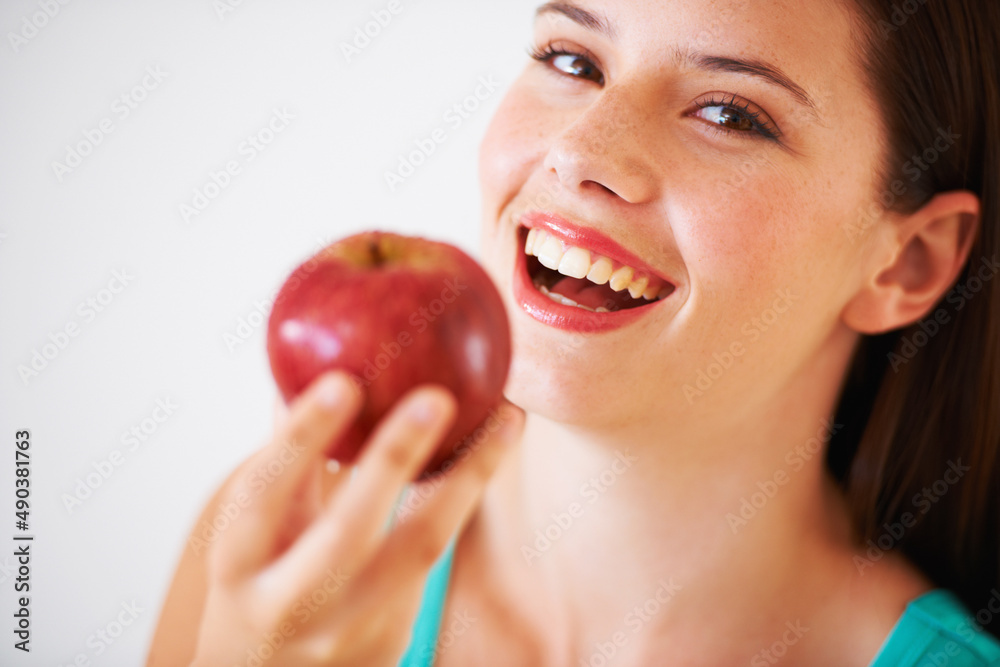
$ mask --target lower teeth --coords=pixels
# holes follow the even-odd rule
[[[548,288],[543,285],[539,285],[538,288],[541,293],[547,296],[552,300],[556,302],[564,305],[576,307],[593,312],[597,312],[592,308],[579,304],[573,300],[556,293],[551,292]],[[603,312],[608,312],[605,308]]]
[[[592,308],[578,303],[569,298],[557,293],[551,292],[551,290],[543,284],[537,276],[533,282],[538,291],[545,295],[555,302],[561,304],[586,310],[586,311],[600,313],[609,313],[613,312],[607,308],[603,307]]]

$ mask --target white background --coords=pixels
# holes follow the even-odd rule
[[[0,140],[0,663],[4,665],[65,665],[83,653],[96,665],[142,665],[170,578],[192,523],[216,486],[269,433],[274,392],[260,325],[243,344],[230,350],[223,336],[236,333],[240,319],[259,323],[254,303],[269,298],[292,269],[326,242],[365,228],[391,229],[449,240],[476,254],[480,208],[475,164],[479,141],[504,92],[526,61],[534,1],[472,2],[465,0],[399,0],[403,10],[349,63],[341,49],[389,0],[356,2],[248,0],[220,15],[221,1],[4,0],[0,5],[2,112]],[[31,430],[32,653],[14,651],[14,433]],[[437,128],[445,128],[447,141],[394,192],[383,176]],[[230,159],[240,162],[241,172],[188,224],[179,211]],[[123,602],[134,602],[144,611],[101,657],[87,638],[116,618]],[[67,510],[64,498],[117,448],[125,461],[81,504]],[[446,111],[475,92],[480,78],[492,76],[501,86],[457,129],[444,121]],[[295,117],[252,162],[239,150],[243,141],[266,127],[276,107]],[[53,166],[108,118],[114,127],[61,181]],[[179,407],[132,452],[121,435],[152,416],[158,398]],[[149,66],[167,74],[124,119],[118,99],[142,84]],[[23,378],[18,369],[44,350],[52,357],[37,375]],[[61,350],[46,343],[72,323],[80,328]],[[115,270],[133,277],[118,294],[104,293]],[[89,313],[81,302],[113,296],[100,313]],[[51,19],[41,14],[44,3],[60,9]],[[33,35],[23,43],[12,44],[11,34]],[[25,29],[24,16],[44,27]]]

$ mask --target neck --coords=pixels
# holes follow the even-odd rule
[[[850,349],[818,361],[765,405],[731,419],[700,419],[664,424],[621,425],[604,431],[583,430],[529,413],[523,440],[498,471],[469,530],[496,585],[512,599],[531,599],[538,627],[557,628],[567,643],[608,640],[619,630],[627,638],[647,627],[656,627],[655,636],[705,634],[705,627],[720,631],[720,609],[724,609],[736,630],[778,598],[803,599],[801,583],[815,580],[810,567],[841,560],[850,535],[842,500],[825,470],[826,439],[839,427],[831,422],[839,383],[823,376],[842,377]]]

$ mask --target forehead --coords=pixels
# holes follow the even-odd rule
[[[539,12],[546,8],[566,8],[569,14],[578,9],[581,15],[588,14],[614,29],[617,35],[625,38],[653,40],[684,34],[688,37],[724,39],[737,31],[745,37],[785,38],[795,43],[831,46],[849,38],[850,28],[847,7],[839,0],[558,0],[540,4]],[[560,12],[544,11],[544,17],[556,20]]]
[[[824,106],[846,86],[862,92],[861,77],[849,12],[841,1],[820,0],[565,0],[541,4],[538,24],[556,26],[576,23],[612,42],[619,53],[633,55],[647,65],[683,64],[694,54],[750,59],[770,64],[786,73],[808,91],[819,106]]]

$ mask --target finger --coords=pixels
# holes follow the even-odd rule
[[[224,507],[232,508],[230,514],[237,514],[219,540],[216,557],[230,574],[238,575],[248,569],[258,569],[273,556],[278,536],[285,530],[284,524],[296,497],[312,469],[322,465],[323,455],[330,442],[344,432],[357,414],[361,404],[361,395],[343,372],[327,373],[313,383],[290,407],[287,423],[272,441],[253,456],[240,471],[224,501]]]
[[[487,483],[506,454],[521,437],[524,424],[524,412],[505,401],[499,408],[501,423],[482,444],[470,450],[453,467],[413,486],[413,497],[422,499],[414,505],[383,542],[377,554],[350,584],[351,605],[348,611],[350,616],[360,618],[376,612],[383,613],[390,609],[408,619],[412,619],[427,581],[428,572],[441,555],[451,539],[459,534],[480,500]],[[331,609],[323,615],[327,618],[344,610]]]
[[[482,443],[470,448],[470,452],[451,469],[414,485],[401,508],[396,525],[385,541],[381,550],[371,564],[371,571],[397,573],[392,579],[398,586],[401,581],[418,574],[426,573],[442,554],[449,541],[460,532],[477,506],[488,483],[503,458],[522,437],[525,419],[524,411],[506,402],[500,408],[501,424]],[[383,575],[379,582],[371,581],[372,586],[391,585],[380,583]]]
[[[274,563],[269,579],[276,582],[301,581],[306,591],[331,565],[351,577],[361,568],[384,537],[384,524],[404,485],[418,474],[451,426],[456,412],[456,402],[451,393],[441,387],[425,386],[408,393],[381,422],[362,451],[353,479],[329,499],[323,512],[284,556]],[[310,573],[310,579],[302,580],[302,573]]]
[[[312,522],[321,510],[322,505],[323,469],[317,465],[306,471],[300,485],[290,500],[287,514],[283,521],[279,522],[274,545],[274,550],[277,555],[283,552]]]
[[[289,415],[289,411],[287,405],[280,395],[275,397],[272,409],[273,436],[277,436],[280,431],[286,426]]]

